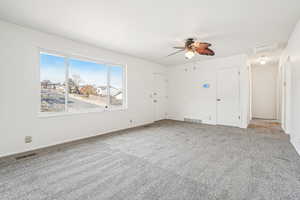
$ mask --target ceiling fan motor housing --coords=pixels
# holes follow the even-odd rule
[[[185,43],[186,48],[189,48],[190,49],[192,44],[194,43],[194,39],[192,38],[188,38],[186,41],[186,45]]]

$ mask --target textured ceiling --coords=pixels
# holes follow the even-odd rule
[[[0,19],[8,21],[83,42],[114,51],[142,58],[166,65],[182,64],[191,61],[184,58],[183,54],[165,58],[169,53],[173,52],[172,47],[180,45],[186,37],[196,37],[212,43],[217,57],[227,56],[242,53],[248,53],[256,46],[268,43],[285,43],[300,16],[300,0],[285,1],[281,0],[228,0],[224,1],[190,0],[153,0],[149,1],[139,0],[116,0],[112,1],[102,0],[70,0],[66,1],[56,0],[0,0]],[[203,56],[195,56],[192,60],[208,59]]]

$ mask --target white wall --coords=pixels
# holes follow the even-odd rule
[[[294,145],[300,155],[300,122],[299,124],[300,116],[300,21],[299,21],[296,27],[289,40],[288,45],[285,52],[282,57],[281,60],[282,61],[286,60],[288,56],[290,56],[291,78],[291,107],[290,112],[291,110],[290,119],[291,119],[290,124],[291,124],[290,135],[292,144]]]
[[[169,67],[168,70],[168,82],[169,80],[168,89],[168,117],[171,119],[182,120],[186,117],[200,119],[205,123],[212,124],[216,124],[216,74],[218,68],[231,67],[239,67],[241,72],[240,79],[241,97],[240,101],[241,105],[241,127],[246,128],[248,124],[249,120],[249,73],[247,65],[247,55],[239,55],[225,58],[220,58],[191,64]],[[210,84],[210,88],[203,88],[202,85],[206,83]]]
[[[52,35],[43,33],[4,22],[0,21],[0,110],[0,157],[37,148],[82,138],[104,133],[111,131],[154,122],[154,106],[150,97],[153,89],[153,73],[165,73],[165,67],[140,59],[123,55]],[[119,63],[127,64],[128,109],[123,111],[82,114],[45,118],[39,118],[37,114],[39,109],[39,84],[38,47],[78,55]],[[29,144],[24,144],[24,138],[27,134],[33,137],[33,142]],[[133,120],[132,125],[128,120]]]
[[[282,55],[280,61],[280,66],[279,64],[280,70],[280,77],[281,99],[281,125],[286,134],[290,134],[291,124],[291,115],[290,111],[291,105],[290,106],[291,100],[290,102],[291,94],[291,67],[290,60],[288,56],[286,56],[286,50],[285,50]]]
[[[264,65],[256,64],[252,66],[252,118],[271,119],[278,119],[277,113],[278,106],[278,94],[277,96],[278,90],[278,64],[272,63]]]

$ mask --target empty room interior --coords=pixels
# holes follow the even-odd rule
[[[0,196],[0,200],[300,200],[300,0],[230,0],[224,1],[182,0],[125,0],[121,1],[87,0],[0,0]]]

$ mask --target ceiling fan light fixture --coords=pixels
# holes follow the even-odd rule
[[[261,65],[265,65],[266,64],[266,60],[261,60],[260,63]]]
[[[190,59],[194,57],[195,53],[192,51],[187,51],[185,54],[186,59]]]
[[[267,62],[267,57],[263,56],[261,58],[260,56],[259,62],[261,65],[265,65]]]
[[[185,44],[182,46],[177,46],[172,48],[176,49],[178,50],[166,56],[167,57],[172,56],[181,52],[185,52],[185,57],[186,59],[190,59],[194,57],[195,55],[196,54],[208,56],[214,56],[215,54],[213,50],[208,47],[213,46],[209,43],[200,41],[194,41],[197,39],[193,38],[189,38],[185,40]]]

